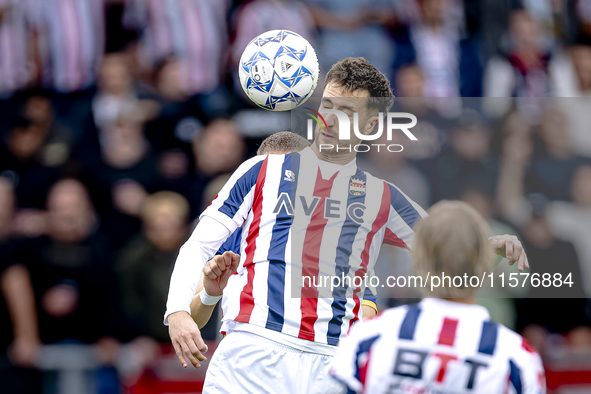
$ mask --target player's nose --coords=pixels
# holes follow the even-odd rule
[[[331,114],[327,113],[323,115],[326,122],[326,126],[329,128],[331,128],[335,126],[336,124],[337,118],[335,114]]]

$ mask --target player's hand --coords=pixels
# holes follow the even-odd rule
[[[212,296],[221,296],[230,276],[236,272],[240,261],[240,256],[230,251],[226,251],[221,255],[217,255],[207,262],[203,272],[204,276],[203,275],[204,281],[203,282],[206,293]]]
[[[187,364],[185,357],[193,364],[195,368],[200,368],[202,362],[207,358],[203,355],[208,349],[201,336],[199,328],[190,315],[184,311],[179,311],[168,316],[169,328],[169,334],[176,354],[183,367],[186,368]]]
[[[506,235],[494,236],[489,241],[494,249],[496,254],[508,259],[511,266],[517,262],[518,271],[523,271],[524,268],[530,268],[527,256],[521,243],[516,236],[504,234]]]

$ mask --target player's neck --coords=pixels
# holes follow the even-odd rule
[[[460,303],[473,305],[477,302],[476,298],[443,298],[443,299],[454,302]]]
[[[322,152],[320,152],[315,144],[310,147],[316,154],[320,160],[339,165],[345,165],[353,161],[356,157],[356,152],[346,153],[335,155],[328,155]]]

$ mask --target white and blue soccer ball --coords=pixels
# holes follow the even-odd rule
[[[259,106],[265,109],[275,111],[283,111],[292,109],[304,103],[312,94],[317,85],[319,77],[319,64],[315,50],[308,41],[296,33],[286,30],[272,30],[259,35],[250,42],[245,49],[240,59],[239,70],[240,83],[248,97]]]

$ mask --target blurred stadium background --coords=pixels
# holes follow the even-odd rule
[[[579,280],[575,299],[536,298],[535,289],[525,288],[501,298],[482,298],[496,319],[526,336],[544,356],[550,393],[582,393],[591,391],[591,241],[591,0],[251,0],[0,0],[0,393],[172,393],[199,392],[205,371],[183,370],[173,354],[162,321],[171,270],[178,251],[199,214],[239,164],[252,155],[265,135],[291,127],[289,114],[260,111],[245,99],[237,80],[236,65],[244,46],[256,35],[271,29],[290,29],[302,35],[316,47],[323,75],[335,61],[347,56],[364,56],[391,79],[395,94],[413,112],[427,120],[417,131],[421,146],[397,155],[362,155],[359,160],[371,173],[392,181],[424,207],[444,198],[460,198],[472,204],[489,220],[494,233],[515,232],[524,240],[534,272],[575,272]],[[381,259],[400,262],[386,274],[404,273],[409,264],[394,251],[386,251]],[[382,308],[402,302],[411,295],[395,292],[380,294]],[[218,340],[216,316],[203,332],[213,349]]]

